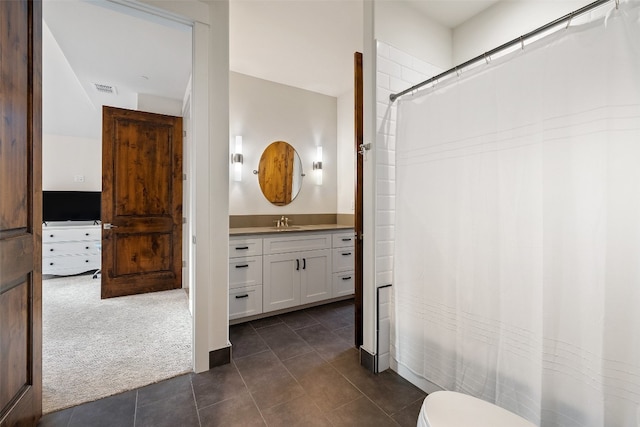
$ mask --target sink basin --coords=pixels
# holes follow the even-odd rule
[[[289,226],[287,227],[272,227],[277,231],[292,231],[299,230],[303,227],[299,226]]]

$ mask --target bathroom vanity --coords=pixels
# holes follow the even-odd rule
[[[276,229],[272,227],[255,227],[230,229],[229,258],[229,320],[248,320],[293,310],[316,304],[350,297],[354,292],[354,232],[351,227],[338,225],[310,225]]]

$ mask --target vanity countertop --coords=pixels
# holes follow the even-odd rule
[[[322,231],[344,230],[353,229],[353,225],[329,224],[318,224],[316,225],[303,225],[284,227],[277,228],[275,227],[254,227],[232,228],[229,229],[229,235],[232,236],[247,235],[262,234],[285,233],[303,232]]]

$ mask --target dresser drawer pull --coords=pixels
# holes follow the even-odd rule
[[[343,243],[344,242],[351,241],[351,238],[342,238]]]
[[[343,256],[348,256],[352,255],[352,252],[345,252],[347,253],[342,253]]]
[[[85,260],[86,263],[89,263],[89,260]]]
[[[243,268],[248,268],[249,266],[248,264],[245,264],[241,265],[236,265],[235,267],[236,269]]]
[[[234,249],[239,250],[248,250],[249,248],[248,246],[244,246],[242,247],[237,247]]]
[[[53,252],[54,250],[54,248],[51,248],[50,251]]]
[[[247,294],[243,294],[245,295],[236,295],[235,298],[238,299],[248,298],[250,296]]]
[[[52,234],[50,234],[50,237],[52,238],[55,236]]]
[[[350,280],[353,278],[350,276],[346,276],[348,277],[343,277],[342,279],[343,281]]]
[[[85,236],[89,236],[90,234],[89,233],[85,233]]]
[[[55,264],[52,262],[51,261],[49,265],[52,266]]]

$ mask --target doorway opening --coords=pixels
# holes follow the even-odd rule
[[[192,28],[187,25],[115,3],[72,1],[43,3],[43,190],[101,191],[101,108],[106,105],[179,116],[190,111],[190,89]],[[98,279],[92,279],[90,274],[67,276],[47,276],[43,282],[43,401],[45,413],[157,381],[193,369],[192,342],[192,318],[187,293],[190,281],[183,281],[184,289],[167,299],[166,292],[115,299],[109,302],[95,301]],[[90,390],[92,377],[98,383],[113,382],[114,389],[82,397],[71,392],[79,387],[60,385],[70,378]],[[178,307],[180,319],[165,314],[161,319],[154,310],[166,303]],[[151,377],[132,379],[126,373],[140,371],[133,364],[145,360]],[[183,235],[186,265],[190,265],[191,254],[186,223]],[[95,364],[85,371],[80,370],[74,357],[87,360],[92,356]],[[68,365],[52,376],[51,361]],[[63,402],[47,399],[54,395],[70,397],[75,400]],[[160,334],[145,347],[136,347],[154,333]],[[164,355],[164,359],[158,361],[149,359],[151,353]],[[182,338],[172,341],[164,339],[179,332]],[[111,324],[117,313],[122,320],[117,327]],[[184,200],[189,200],[189,185],[184,185]],[[53,333],[58,335],[56,347],[48,338]],[[155,326],[153,330],[141,330],[134,326]],[[127,351],[116,358],[114,348]],[[190,154],[187,146],[183,158],[188,159]],[[173,366],[174,370],[162,370],[162,366]],[[105,344],[113,337],[114,347]],[[171,358],[179,355],[182,361],[177,362]],[[184,216],[191,221],[191,211]],[[118,383],[115,376],[125,377]]]

